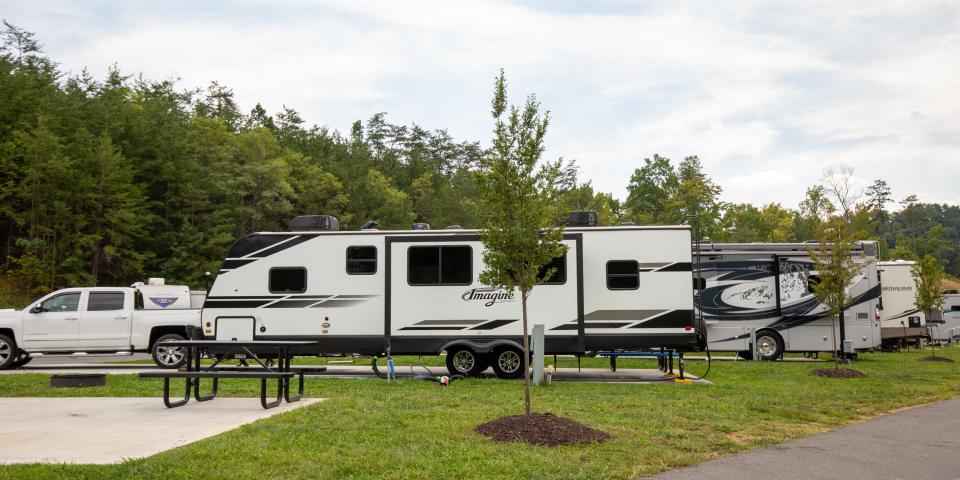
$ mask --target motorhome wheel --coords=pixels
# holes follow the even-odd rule
[[[0,335],[0,370],[8,368],[15,362],[17,355],[16,345],[11,338],[5,335]]]
[[[757,352],[761,359],[768,360],[774,360],[782,355],[784,347],[780,335],[775,332],[767,330],[759,332],[757,338]]]
[[[186,353],[184,347],[176,347],[164,346],[162,342],[185,340],[182,335],[174,334],[168,334],[162,336],[155,342],[152,354],[153,359],[156,364],[162,368],[166,368],[173,369],[178,368],[184,364],[186,360]]]
[[[493,370],[498,378],[507,379],[516,379],[523,377],[523,367],[522,352],[518,349],[514,347],[508,347],[494,353],[492,364]]]
[[[446,359],[447,368],[452,376],[472,377],[478,375],[488,367],[486,359],[469,348],[463,347],[455,347],[448,351]]]

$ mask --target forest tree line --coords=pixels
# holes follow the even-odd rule
[[[329,214],[340,218],[342,229],[356,229],[373,219],[381,229],[405,229],[417,221],[439,228],[456,224],[468,228],[478,226],[478,166],[487,151],[480,141],[455,139],[444,130],[392,124],[382,112],[355,123],[347,133],[307,124],[293,107],[268,113],[259,103],[245,113],[228,87],[214,81],[205,89],[182,90],[172,81],[157,81],[123,73],[115,65],[102,80],[88,74],[65,75],[30,33],[4,22],[0,52],[0,272],[23,290],[41,292],[65,286],[122,285],[154,276],[202,287],[204,271],[216,272],[227,249],[238,237],[253,231],[284,230],[289,219],[300,214]],[[576,163],[566,161],[559,198],[563,210],[594,210],[604,225],[685,223],[695,213],[705,237],[717,242],[786,242],[813,239],[813,224],[835,210],[847,215],[859,238],[882,240],[884,257],[911,258],[930,253],[943,260],[948,273],[960,276],[960,206],[920,203],[915,195],[895,202],[885,181],[877,180],[862,196],[831,180],[849,178],[852,172],[842,169],[821,185],[810,186],[803,201],[793,209],[776,203],[758,206],[723,202],[721,188],[706,173],[695,155],[676,161],[655,155],[639,161],[629,183],[625,200],[595,190],[590,182],[581,180]]]

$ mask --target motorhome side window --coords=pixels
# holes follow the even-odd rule
[[[346,265],[346,272],[351,275],[375,274],[377,270],[377,249],[373,246],[352,246],[347,248],[346,255],[347,260]]]
[[[618,260],[607,262],[606,268],[607,288],[611,290],[627,290],[638,289],[639,285],[639,271],[638,262],[633,260]]]
[[[88,300],[87,311],[106,311],[123,310],[124,306],[124,292],[90,292]]]
[[[468,246],[425,246],[421,247],[408,247],[408,284],[413,285],[468,285],[472,283],[472,249]]]
[[[272,293],[304,293],[306,290],[307,273],[305,268],[301,267],[276,267],[269,270],[269,291]]]
[[[539,270],[537,277],[540,284],[549,285],[557,285],[566,283],[567,271],[567,257],[566,253],[564,255],[555,258],[549,263]],[[555,271],[551,277],[546,281],[542,281],[543,278],[550,269],[555,269]]]

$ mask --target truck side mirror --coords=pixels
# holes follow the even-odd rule
[[[33,307],[29,310],[30,313],[35,314],[41,313],[44,311],[42,307],[38,305]]]

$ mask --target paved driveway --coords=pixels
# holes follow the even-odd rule
[[[945,480],[960,479],[960,398],[906,410],[833,431],[664,473],[652,478],[665,480],[670,479],[724,480],[739,479],[802,479],[806,480],[829,479],[855,480],[864,479]]]

